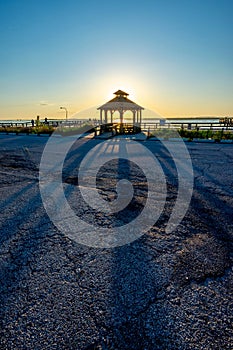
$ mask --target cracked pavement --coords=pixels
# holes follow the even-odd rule
[[[233,224],[233,144],[186,143],[194,168],[194,190],[189,209],[180,225],[170,234],[165,233],[165,227],[175,201],[177,190],[177,181],[172,159],[159,142],[147,141],[142,142],[161,162],[167,180],[168,194],[165,209],[158,221],[144,236],[130,244],[112,249],[91,248],[79,244],[65,236],[51,222],[44,209],[40,195],[38,179],[38,170],[41,154],[47,141],[47,137],[0,135],[0,185],[1,210],[0,223],[1,227],[0,246],[0,349],[8,350],[23,349],[89,350],[93,349],[178,350],[224,349],[229,350],[233,349],[233,278],[232,262]],[[84,154],[95,145],[104,141],[90,139],[86,144],[80,139],[72,150],[64,166],[64,189],[77,214],[100,225],[113,225],[113,219],[86,208],[78,193],[77,167]],[[124,216],[129,218],[141,209],[146,188],[141,173],[133,177],[138,184],[138,195]],[[107,197],[112,196],[114,165],[108,170],[103,168],[98,180],[100,192]],[[125,217],[116,217],[121,223]]]

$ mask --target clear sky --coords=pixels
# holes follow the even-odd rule
[[[78,111],[102,104],[113,97],[112,93],[121,88],[130,94],[129,98],[150,109],[155,110],[164,116],[233,115],[233,0],[117,0],[0,0],[0,119],[35,118],[38,114],[42,117],[63,117],[65,112],[59,109],[60,105],[67,107],[70,115]]]

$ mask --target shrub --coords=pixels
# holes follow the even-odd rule
[[[87,123],[86,123],[81,126],[77,126],[69,127],[68,125],[68,127],[64,125],[64,126],[62,125],[57,128],[57,133],[61,135],[66,136],[78,134],[80,134],[84,133],[89,132],[89,133],[94,132],[94,125]]]
[[[52,134],[53,132],[56,128],[52,126],[46,125],[42,125],[38,126],[31,128],[31,133],[36,134]]]
[[[55,129],[55,128],[51,126],[41,125],[42,126],[34,127],[16,127],[12,126],[2,127],[0,128],[0,132],[13,133],[20,134],[18,133],[36,134],[42,134],[40,133],[47,134],[51,134]]]

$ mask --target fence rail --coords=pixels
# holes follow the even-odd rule
[[[151,123],[146,122],[142,122],[141,127],[144,130],[148,130],[148,129],[152,130],[161,129],[178,129],[197,130],[216,130],[216,131],[224,129],[225,130],[233,130],[233,124],[228,124],[221,122],[202,122],[204,121],[196,122],[178,122],[166,121],[165,123],[155,122],[156,123],[150,122]]]
[[[215,122],[211,121],[186,121],[179,121],[165,120],[153,122],[142,121],[141,125],[135,125],[140,126],[142,130],[146,131],[150,130],[152,131],[158,129],[176,129],[199,130],[224,130],[233,131],[233,118],[221,118]],[[90,121],[92,125],[96,127],[100,125],[100,121],[95,119],[83,120],[85,119],[73,120],[69,119],[67,120],[51,120],[39,121],[39,123],[30,121],[0,121],[0,129],[15,127],[19,128],[48,125],[47,126],[57,127],[62,124],[65,127],[76,127],[81,126]],[[117,123],[111,123],[115,125],[119,123]],[[124,123],[125,126],[128,123]]]

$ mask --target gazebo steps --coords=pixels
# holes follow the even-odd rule
[[[113,137],[112,132],[105,132],[101,134],[95,136],[96,139],[108,139]]]

